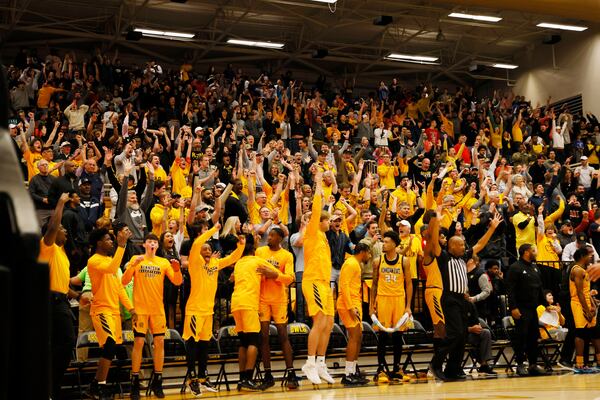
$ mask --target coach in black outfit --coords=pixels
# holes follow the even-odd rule
[[[545,304],[541,277],[539,269],[535,264],[537,253],[537,249],[530,244],[522,244],[519,249],[519,260],[509,267],[507,279],[507,287],[509,307],[516,326],[516,334],[514,348],[517,364],[517,374],[521,376],[531,375],[533,376],[546,375],[546,372],[537,365],[538,351],[539,326],[536,308],[539,304]],[[524,363],[526,354],[529,362],[529,368],[525,369]]]

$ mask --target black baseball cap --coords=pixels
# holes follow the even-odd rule
[[[577,242],[582,242],[580,243],[587,242],[587,235],[584,233],[579,233],[576,237]]]

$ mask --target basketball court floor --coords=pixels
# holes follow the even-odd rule
[[[319,400],[342,399],[350,400],[367,399],[391,399],[404,398],[412,400],[497,400],[516,399],[571,400],[600,400],[600,375],[576,375],[571,373],[540,377],[518,377],[499,373],[500,378],[470,378],[465,382],[437,383],[424,380],[404,384],[376,385],[372,383],[365,387],[355,388],[345,388],[338,383],[330,386],[325,385],[315,388],[304,380],[300,389],[292,391],[281,388],[278,384],[267,391],[258,393],[239,393],[234,388],[229,392],[224,390],[218,393],[204,393],[201,398],[263,399],[308,400]],[[167,390],[167,399],[190,399],[194,398],[188,391],[184,396],[177,390]]]

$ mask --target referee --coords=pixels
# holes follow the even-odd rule
[[[539,269],[535,264],[537,253],[536,247],[529,244],[523,244],[518,248],[519,260],[509,267],[507,280],[508,303],[516,328],[516,334],[514,348],[517,364],[517,374],[521,376],[534,376],[547,375],[544,370],[537,366],[538,351],[539,326],[536,308],[540,304],[546,303]],[[529,369],[524,367],[525,353],[529,362]]]
[[[52,399],[61,399],[61,385],[64,374],[70,362],[72,349],[75,344],[75,338],[73,321],[74,317],[71,311],[68,299],[70,278],[70,264],[64,249],[64,245],[67,239],[66,230],[62,227],[61,222],[64,206],[69,200],[69,193],[63,193],[58,200],[54,214],[49,221],[42,229],[43,237],[41,241],[39,258],[40,262],[47,262],[49,266],[50,278],[51,331],[50,335],[52,379]]]
[[[475,255],[484,248],[496,229],[503,221],[502,217],[497,213],[490,222],[486,232],[467,254],[464,240],[456,235],[449,239],[447,251],[438,247],[434,252],[437,258],[437,264],[442,277],[443,289],[441,303],[443,313],[445,318],[446,338],[440,341],[434,351],[434,355],[431,362],[431,370],[436,378],[444,381],[453,380],[465,380],[466,376],[461,368],[468,328],[467,302],[468,282],[466,261]],[[439,207],[433,226],[437,228],[437,220],[441,219],[441,207]],[[442,365],[447,356],[446,368],[442,373]]]

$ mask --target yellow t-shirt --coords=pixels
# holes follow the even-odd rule
[[[145,256],[143,260],[134,267],[128,267],[122,277],[122,284],[127,285],[134,277],[133,298],[133,303],[137,313],[141,315],[164,315],[163,295],[164,287],[164,276],[166,275],[174,285],[181,285],[183,280],[181,271],[174,272],[170,262],[165,258],[156,256],[152,257]],[[137,256],[133,256],[129,263],[131,264]]]
[[[124,248],[118,247],[113,257],[105,256],[94,254],[88,261],[88,272],[91,281],[94,300],[91,305],[90,314],[94,315],[103,313],[120,314],[119,301],[128,310],[132,309],[133,307],[121,282],[118,276],[118,272],[124,253]]]
[[[395,260],[386,260],[385,254],[382,254],[380,260],[378,281],[377,284],[377,296],[405,296],[404,273],[402,264],[403,256],[398,255]]]
[[[521,245],[526,244],[526,243],[531,244],[536,243],[535,238],[536,229],[535,224],[534,217],[528,215],[521,212],[514,215],[512,221],[515,228],[516,238],[516,248],[519,249]],[[531,220],[525,228],[526,229],[522,229],[518,228],[518,224],[524,221],[529,218],[531,218]]]
[[[312,208],[312,214],[306,229],[304,243],[304,253],[305,267],[303,275],[303,279],[307,281],[319,280],[330,283],[332,265],[330,248],[325,233],[320,230],[320,222],[322,203],[321,196],[314,196]]]
[[[152,233],[160,237],[164,230],[163,227],[163,223],[164,211],[165,209],[163,205],[157,203],[152,209],[150,213],[150,217],[152,224]],[[172,207],[168,212],[167,221],[170,219],[178,219],[179,215],[179,212],[176,213]]]
[[[354,256],[350,256],[341,267],[339,279],[339,295],[337,301],[337,309],[343,309],[347,310],[355,308],[361,308],[361,267],[359,262]]]
[[[399,172],[397,166],[381,164],[377,168],[378,175],[380,176],[380,185],[383,186],[391,190],[396,187],[395,180],[394,176],[398,176]]]
[[[261,258],[256,256],[244,256],[236,264],[234,271],[234,277],[235,284],[231,302],[231,311],[245,310],[258,311],[259,307],[260,292],[263,276],[256,271],[259,266],[263,266],[276,272],[279,275],[278,282],[281,278],[282,273],[268,262]]]
[[[265,260],[282,273],[279,280],[267,279],[262,278],[260,293],[260,303],[267,304],[287,304],[288,300],[288,290],[287,286],[294,281],[294,263],[292,253],[282,248],[276,251],[272,251],[268,246],[263,246],[256,249],[255,255]]]
[[[184,194],[188,194],[192,189],[187,183],[187,176],[189,175],[190,167],[190,160],[186,158],[186,168],[182,170],[179,165],[180,158],[176,158],[172,165],[170,172],[172,179],[172,192],[180,194],[185,197]]]
[[[70,273],[70,263],[63,247],[53,244],[51,246],[47,246],[42,238],[40,242],[40,253],[38,258],[39,262],[47,262],[49,266],[50,278],[50,290],[56,292],[67,294],[69,289]]]
[[[419,238],[411,234],[405,238],[401,238],[400,249],[402,252],[408,246],[410,242],[412,236],[412,240],[411,247],[403,254],[409,261],[411,273],[411,278],[415,279],[418,277],[417,272],[417,257],[423,254],[421,241]]]

